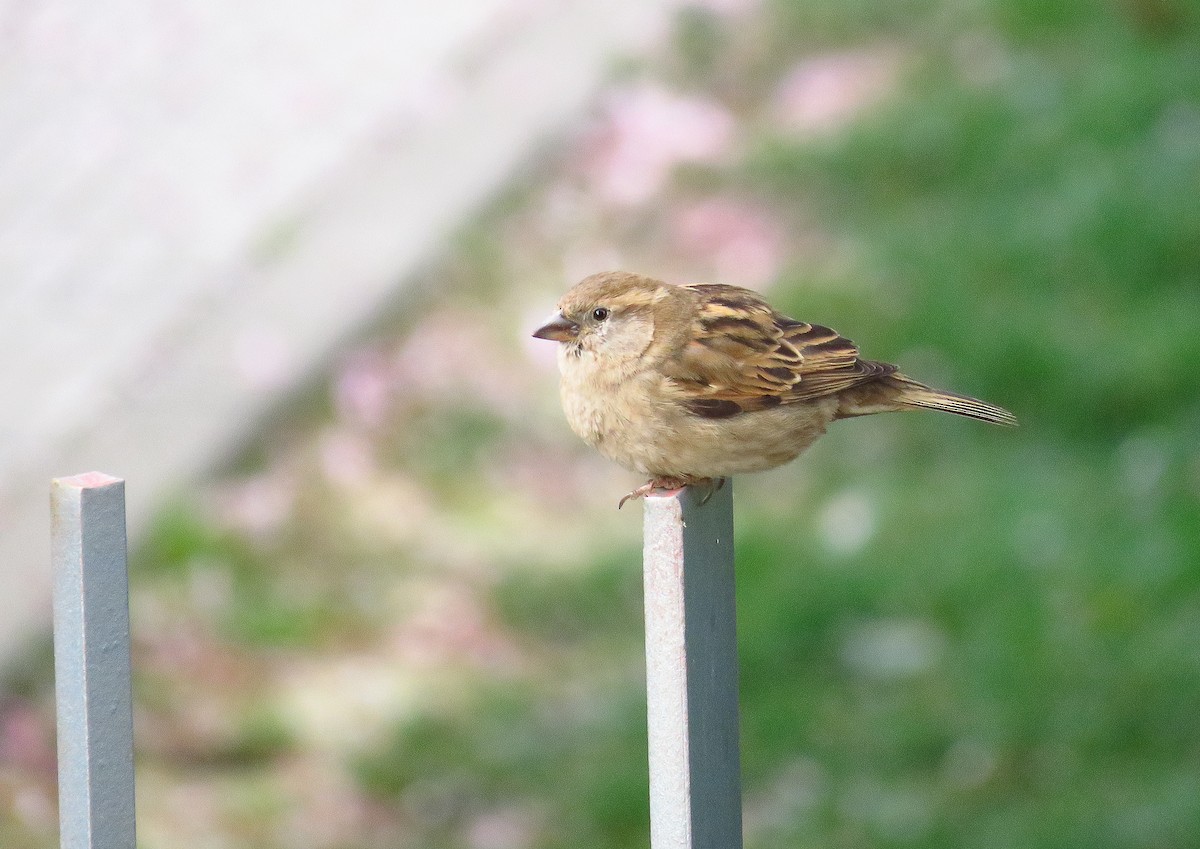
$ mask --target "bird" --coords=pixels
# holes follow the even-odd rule
[[[755,291],[731,285],[705,283],[678,285],[632,272],[608,271],[587,276],[559,299],[557,311],[532,336],[557,342],[561,402],[569,426],[584,441],[621,466],[649,477],[648,481],[622,498],[618,506],[659,490],[678,490],[685,486],[706,487],[710,496],[730,476],[768,470],[794,460],[837,420],[885,412],[935,409],[999,425],[1016,426],[1017,420],[1008,410],[969,396],[937,389],[912,379],[888,363],[861,358],[856,344],[828,327],[792,319],[777,311]]]

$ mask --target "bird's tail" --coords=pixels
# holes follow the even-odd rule
[[[912,379],[897,371],[843,393],[837,418],[845,418],[882,412],[921,409],[938,410],[991,423],[1007,426],[1016,426],[1018,422],[1015,416],[1005,409],[969,396],[933,388]]]
[[[898,373],[885,377],[883,382],[891,384],[897,392],[896,397],[902,406],[938,410],[995,424],[1007,426],[1016,426],[1018,422],[1015,416],[1006,409],[969,396],[932,388]]]

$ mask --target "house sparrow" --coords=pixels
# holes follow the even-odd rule
[[[1016,425],[1015,416],[1001,408],[966,396],[931,388],[900,373],[894,365],[862,359],[855,344],[826,327],[793,320],[775,311],[761,296],[741,287],[712,284],[673,285],[631,272],[604,272],[587,277],[563,296],[556,314],[532,336],[557,341],[562,403],[570,427],[585,441],[621,465],[651,478],[620,501],[643,496],[656,489],[674,489],[687,485],[719,486],[727,476],[770,469],[793,460],[836,420],[882,412],[935,409],[1002,425]]]

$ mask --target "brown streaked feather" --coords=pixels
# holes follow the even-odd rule
[[[963,394],[933,388],[896,372],[872,385],[862,387],[842,396],[835,418],[847,418],[879,412],[921,408],[938,410],[1003,426],[1017,426],[1017,420],[1008,410]]]
[[[697,284],[684,287],[702,295],[690,342],[665,371],[668,378],[682,394],[681,403],[698,416],[721,418],[830,395],[895,372],[895,365],[861,360],[854,344],[827,327],[798,321],[779,314],[754,292],[720,284]]]

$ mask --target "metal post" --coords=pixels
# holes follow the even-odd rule
[[[732,485],[729,481],[703,505],[704,493],[686,487],[681,493],[645,498],[644,559],[651,834],[651,849],[740,849],[742,841],[732,499]]]
[[[95,472],[53,480],[51,489],[53,562],[55,571],[54,627],[61,849],[135,849],[135,829],[130,642],[126,548],[124,481]]]

